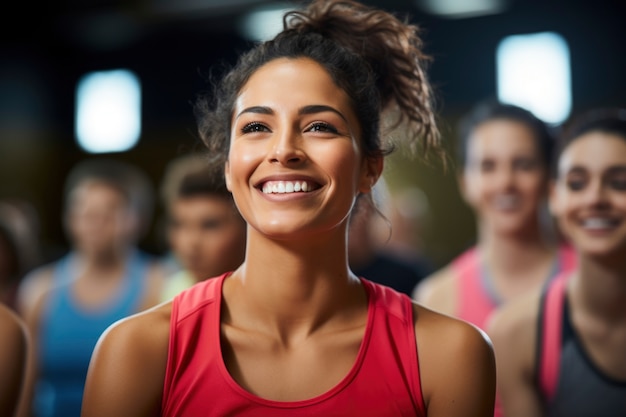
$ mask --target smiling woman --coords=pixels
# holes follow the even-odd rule
[[[132,416],[288,416],[323,415],[346,416],[487,416],[493,412],[495,385],[494,356],[488,339],[472,325],[434,312],[412,302],[408,296],[354,274],[348,267],[348,222],[357,197],[368,196],[382,173],[384,156],[393,148],[380,129],[387,110],[394,109],[413,134],[403,138],[416,148],[441,152],[432,107],[432,93],[423,68],[425,60],[416,28],[385,12],[350,1],[313,1],[304,12],[291,12],[281,33],[243,55],[236,66],[221,80],[210,100],[201,99],[196,107],[200,134],[215,161],[223,164],[226,183],[247,225],[246,259],[239,268],[185,290],[170,302],[116,323],[104,333],[92,358],[83,407],[83,417],[119,415]]]
[[[600,417],[626,416],[626,362],[623,355],[626,350],[626,274],[626,133],[626,110],[612,109],[591,112],[580,117],[574,126],[563,136],[556,168],[556,177],[550,200],[552,209],[565,233],[569,236],[579,257],[578,267],[570,273],[561,274],[548,286],[516,301],[496,313],[489,330],[493,338],[498,360],[498,384],[505,416],[556,415]],[[588,401],[595,397],[602,401]]]

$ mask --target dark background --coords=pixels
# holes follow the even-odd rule
[[[54,2],[6,4],[0,19],[0,197],[19,197],[31,202],[40,216],[42,239],[51,258],[65,250],[66,243],[61,222],[62,186],[66,174],[74,163],[89,156],[77,146],[73,133],[74,93],[77,81],[86,71],[122,68],[132,69],[142,80],[142,135],[137,148],[114,156],[137,164],[147,172],[157,188],[165,165],[173,157],[198,145],[191,105],[195,95],[207,87],[203,75],[216,65],[233,62],[237,54],[251,46],[236,31],[237,21],[245,11],[267,2],[236,0],[144,0],[122,1],[98,0],[63,0]],[[377,0],[364,2],[405,16],[422,28],[426,52],[435,58],[428,73],[438,92],[438,108],[445,140],[451,149],[454,145],[454,128],[459,116],[477,101],[496,95],[495,50],[501,38],[514,34],[556,30],[567,40],[570,50],[572,67],[573,115],[597,106],[626,106],[626,17],[624,1],[610,0],[510,0],[505,10],[499,14],[459,19],[442,18],[427,13],[412,0]],[[390,188],[418,185],[426,194],[430,204],[429,220],[423,229],[426,254],[438,265],[443,264],[472,241],[475,232],[471,214],[458,195],[453,167],[448,171],[405,160],[398,154],[389,166]],[[159,208],[152,232],[141,241],[144,248],[157,253],[164,249],[158,232]]]

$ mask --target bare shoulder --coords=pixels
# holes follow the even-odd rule
[[[497,374],[499,397],[503,411],[506,415],[517,416],[540,415],[542,407],[540,397],[536,387],[535,378],[535,368],[537,349],[537,328],[541,290],[536,290],[511,301],[498,309],[492,315],[486,327],[488,333],[493,342],[497,364]]]
[[[90,363],[84,394],[82,415],[91,417],[117,415],[151,416],[157,415],[164,382],[168,351],[171,303],[164,303],[116,322],[107,328],[98,341]]]
[[[436,310],[444,314],[453,315],[455,311],[456,301],[456,276],[454,270],[448,265],[436,271],[422,280],[416,287],[412,295],[414,300],[425,306]]]
[[[531,342],[530,345],[534,346],[535,335],[539,311],[539,304],[541,295],[540,291],[533,291],[520,297],[519,297],[500,307],[493,312],[487,324],[486,330],[490,337],[495,343],[507,345],[513,345],[522,341]]]
[[[0,339],[4,343],[0,343],[0,348],[15,347],[21,348],[20,350],[24,351],[27,341],[27,332],[24,324],[21,318],[14,312],[4,305],[0,303]]]
[[[121,358],[125,360],[129,358],[141,360],[144,355],[159,357],[164,347],[167,348],[169,337],[171,303],[164,303],[117,321],[107,328],[98,341],[94,355],[99,358],[105,358],[116,353],[122,353]]]
[[[16,372],[22,372],[21,368],[26,358],[26,352],[28,344],[28,332],[25,325],[20,317],[14,312],[3,304],[0,304],[0,341],[0,369],[6,374],[10,370],[6,367],[9,367]]]
[[[451,317],[415,303],[414,307],[416,336],[420,355],[430,354],[434,360],[450,360],[449,356],[455,356],[461,354],[466,357],[476,355],[476,359],[491,360],[493,353],[491,340],[487,334],[476,326],[465,321]]]
[[[481,416],[493,414],[495,394],[495,357],[491,342],[486,333],[470,323],[445,315],[416,304],[414,308],[415,326],[423,393],[429,416],[447,415],[464,416]]]
[[[537,340],[537,326],[541,294],[540,291],[533,291],[509,302],[495,311],[492,315],[487,325],[486,330],[494,345],[497,359],[503,371],[508,367],[507,372],[521,373],[525,378],[531,378],[534,366]]]
[[[28,339],[26,329],[21,320],[17,315],[7,307],[0,303],[0,370],[0,415],[12,415],[17,407],[20,398],[22,385],[25,375],[25,369],[27,357]]]

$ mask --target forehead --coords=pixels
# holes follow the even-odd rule
[[[98,179],[89,179],[81,182],[75,187],[71,194],[73,198],[87,199],[94,198],[94,196],[98,196],[100,198],[108,198],[118,200],[126,200],[126,197],[120,188],[106,181]]]
[[[532,130],[527,126],[520,122],[507,119],[494,119],[480,124],[473,130],[468,139],[467,150],[469,157],[483,157],[487,156],[496,157],[500,156],[504,157],[514,155],[522,154],[526,155],[530,154],[534,155],[538,155],[538,147]]]
[[[332,104],[345,110],[352,110],[348,96],[344,90],[337,86],[330,75],[324,67],[315,61],[307,58],[280,58],[269,62],[256,70],[241,90],[235,104],[235,115],[240,110],[252,105],[257,105],[280,108],[286,105],[300,106],[315,103],[321,103]]]
[[[565,148],[559,159],[559,172],[563,173],[575,167],[579,167],[584,168],[590,171],[601,171],[617,165],[626,165],[626,139],[614,134],[599,132],[590,132],[576,139]]]

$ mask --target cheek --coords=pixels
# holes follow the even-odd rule
[[[229,190],[233,192],[232,187],[235,187],[237,182],[248,177],[263,157],[263,155],[258,146],[238,146],[234,144],[231,149],[225,171]]]
[[[577,196],[566,192],[562,190],[553,198],[551,206],[551,210],[554,216],[564,221],[567,221],[568,217],[578,209]]]
[[[472,204],[476,204],[480,202],[481,198],[483,198],[488,191],[488,183],[482,175],[475,173],[467,173],[466,176],[464,188],[464,196],[467,201]]]

